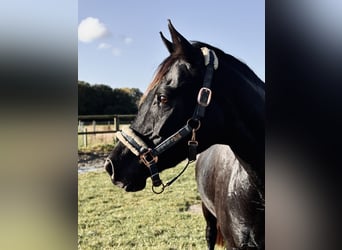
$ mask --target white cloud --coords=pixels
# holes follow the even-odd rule
[[[125,37],[124,39],[124,43],[127,44],[127,45],[132,43],[133,41],[134,40],[130,37]]]
[[[121,50],[118,48],[113,48],[112,50],[112,54],[115,56],[120,56],[121,54]]]
[[[109,34],[109,32],[105,25],[99,21],[99,19],[91,17],[87,17],[81,21],[78,27],[78,39],[82,42],[88,43],[92,41],[105,36]]]
[[[112,47],[112,45],[107,43],[101,43],[98,45],[98,49],[108,49]]]

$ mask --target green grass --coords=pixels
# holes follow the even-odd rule
[[[160,195],[154,194],[151,189],[151,183],[149,179],[146,187],[143,191],[128,193],[112,184],[106,172],[94,172],[79,175],[78,208],[78,249],[125,249],[129,250],[136,249],[158,250],[189,249],[206,249],[205,232],[205,222],[202,213],[188,212],[189,205],[200,204],[200,199],[197,191],[193,163],[183,175]],[[178,173],[183,165],[161,173],[161,179],[166,182]]]

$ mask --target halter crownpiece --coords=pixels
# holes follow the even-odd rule
[[[204,62],[206,67],[208,65],[210,61],[210,57],[209,52],[211,51],[214,57],[214,69],[216,70],[218,67],[218,59],[214,51],[210,50],[206,47],[202,47],[201,50],[204,57]]]

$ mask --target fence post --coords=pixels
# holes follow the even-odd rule
[[[120,121],[119,122],[119,117],[120,116],[116,115],[114,117],[114,127],[116,131],[119,131]]]
[[[84,128],[84,131],[82,131],[86,133],[83,135],[83,143],[86,148],[87,146],[87,128]]]
[[[115,129],[116,127],[116,116],[114,116],[113,119],[113,125]]]
[[[92,123],[93,125],[93,132],[97,131],[96,130],[96,121],[94,119]],[[95,133],[95,135],[96,135],[96,134]]]
[[[119,131],[120,127],[120,121],[119,116],[116,116],[116,131]]]

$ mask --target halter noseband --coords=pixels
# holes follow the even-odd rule
[[[198,142],[196,140],[196,132],[201,126],[200,120],[204,117],[206,107],[210,104],[211,98],[211,83],[214,71],[218,66],[218,60],[215,52],[205,47],[204,46],[201,50],[204,57],[204,61],[206,69],[202,88],[199,91],[197,99],[197,104],[193,115],[182,128],[153,148],[149,148],[145,142],[129,128],[121,130],[117,135],[117,137],[124,145],[130,149],[133,154],[137,155],[145,166],[150,170],[152,182],[152,188],[155,193],[161,193],[165,187],[170,185],[174,181],[184,172],[189,163],[194,161],[196,158]],[[164,185],[159,176],[157,165],[159,155],[173,146],[179,141],[192,133],[191,140],[188,141],[189,150],[188,163],[181,173]],[[162,190],[158,192],[153,188],[158,187],[162,184]]]

